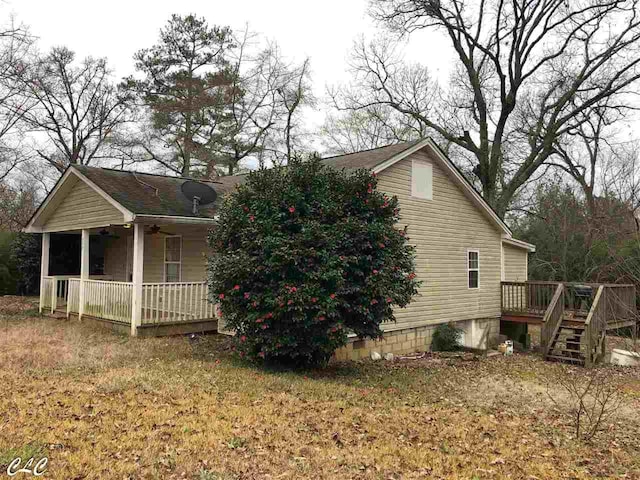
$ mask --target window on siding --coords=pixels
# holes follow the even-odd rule
[[[412,197],[414,197],[428,200],[432,200],[432,182],[432,164],[421,160],[414,159],[412,163]]]
[[[473,289],[479,288],[480,281],[479,250],[468,250],[468,288]]]
[[[182,238],[179,236],[169,236],[165,238],[165,260],[164,262],[165,282],[169,283],[174,282],[180,282],[181,278],[181,242]]]

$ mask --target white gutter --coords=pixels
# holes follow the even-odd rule
[[[525,249],[532,253],[536,251],[536,246],[530,243],[510,237],[503,237],[501,242],[520,248]]]
[[[136,214],[133,219],[133,223],[147,223],[155,221],[167,224],[187,224],[202,225],[215,224],[218,218],[218,214],[213,217],[190,217],[182,216],[160,215],[140,214]]]

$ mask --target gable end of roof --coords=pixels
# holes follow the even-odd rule
[[[414,153],[428,146],[433,152],[436,158],[445,169],[477,207],[485,213],[502,233],[508,237],[512,237],[512,232],[506,224],[475,188],[466,178],[463,174],[430,137],[428,137],[420,140],[399,145],[399,151],[393,153],[385,158],[376,158],[377,162],[373,165],[361,165],[361,168],[368,168],[376,173],[381,172]],[[383,147],[384,150],[390,147]]]

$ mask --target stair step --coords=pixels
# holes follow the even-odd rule
[[[581,346],[582,344],[582,342],[578,341],[573,341],[561,339],[562,340],[556,340],[557,343],[562,343],[566,345],[574,345]]]
[[[578,355],[582,356],[583,354],[581,350],[574,350],[563,348],[555,348],[550,351],[561,356],[565,356],[575,358],[580,358],[576,355]]]
[[[565,329],[584,330],[586,327],[586,325],[582,324],[568,324],[564,322],[560,324],[560,329]]]
[[[583,358],[567,357],[559,355],[548,355],[547,358],[549,360],[554,360],[559,361],[568,362],[576,364],[584,365],[585,362]]]

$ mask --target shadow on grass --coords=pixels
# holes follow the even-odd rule
[[[303,382],[313,381],[350,387],[380,390],[407,388],[425,380],[433,374],[427,368],[414,368],[403,364],[384,361],[337,362],[331,363],[324,367],[313,367],[259,362],[241,358],[233,352],[233,341],[229,338],[220,338],[216,335],[208,335],[196,338],[191,341],[194,357],[211,365],[219,361],[236,370],[239,375],[244,374],[266,376],[276,381]]]

